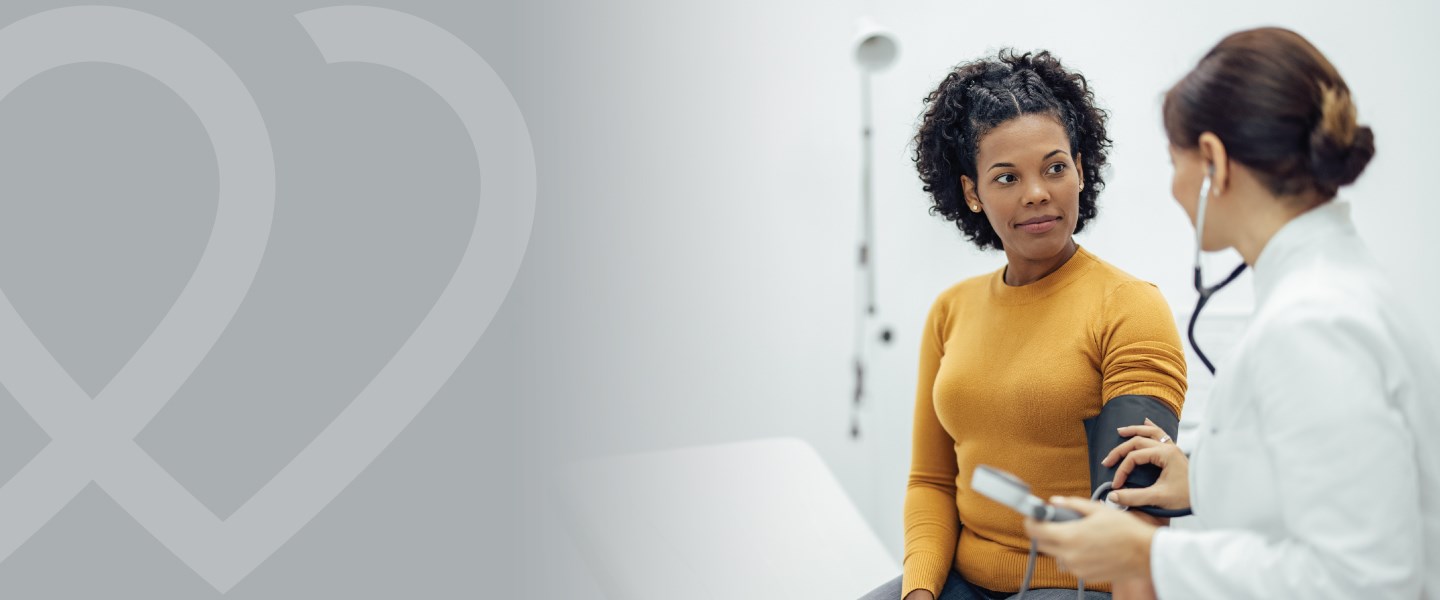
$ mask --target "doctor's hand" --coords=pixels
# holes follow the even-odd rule
[[[1108,508],[1104,504],[1079,498],[1055,498],[1050,499],[1052,504],[1072,509],[1086,516],[1082,520],[1056,523],[1043,523],[1026,518],[1025,530],[1037,543],[1039,551],[1056,558],[1059,566],[1088,582],[1115,582],[1136,580],[1149,581],[1151,576],[1149,558],[1151,541],[1157,528],[1126,512]]]
[[[1115,491],[1109,495],[1109,499],[1126,506],[1156,506],[1167,509],[1182,509],[1191,506],[1188,479],[1188,459],[1160,428],[1147,419],[1146,424],[1119,428],[1119,434],[1131,438],[1111,451],[1101,464],[1107,467],[1119,464],[1113,484]],[[1154,465],[1162,469],[1160,475],[1154,486],[1143,488],[1120,490],[1127,478],[1138,465]]]

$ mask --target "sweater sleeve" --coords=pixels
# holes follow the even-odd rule
[[[1106,297],[1097,334],[1097,340],[1101,355],[1102,401],[1106,402],[1121,395],[1142,395],[1155,397],[1170,405],[1176,415],[1180,415],[1186,391],[1186,363],[1174,317],[1159,290],[1152,284],[1141,281],[1129,281],[1118,286]]]
[[[938,597],[952,567],[960,527],[956,504],[957,465],[953,439],[939,422],[934,408],[933,389],[942,356],[947,312],[946,296],[942,295],[933,306],[927,319],[921,342],[912,446],[912,462],[904,506],[905,546],[901,598],[918,589],[925,589]]]

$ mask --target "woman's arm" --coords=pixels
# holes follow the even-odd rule
[[[921,590],[937,597],[951,570],[959,531],[959,521],[955,503],[957,467],[953,440],[939,422],[934,409],[933,387],[943,354],[943,345],[947,306],[943,295],[931,309],[922,336],[916,397],[912,446],[912,462],[904,505],[905,545],[902,597],[909,598],[915,590]]]
[[[1186,368],[1174,319],[1158,289],[1146,282],[1130,281],[1118,286],[1106,297],[1096,331],[1096,342],[1100,356],[1102,397],[1106,403],[1121,396],[1140,395],[1158,401],[1145,405],[1157,412],[1169,411],[1164,416],[1171,424],[1181,412],[1186,389]],[[1118,491],[1137,465],[1161,466],[1159,481],[1149,488],[1112,493],[1112,498],[1133,506],[1158,505],[1167,508],[1189,508],[1189,496],[1185,459],[1161,429],[1147,417],[1142,425],[1136,424],[1120,428],[1119,435],[1131,438],[1110,451],[1098,466],[1118,469],[1112,482]]]
[[[1186,363],[1174,317],[1163,297],[1154,285],[1140,281],[1130,281],[1121,284],[1111,291],[1104,301],[1095,329],[1095,335],[1100,364],[1101,385],[1100,396],[1103,403],[1123,395],[1136,395],[1153,397],[1168,405],[1175,416],[1181,414],[1187,385]]]
[[[1173,415],[1180,415],[1186,388],[1186,373],[1184,357],[1174,319],[1159,290],[1147,282],[1131,281],[1119,285],[1106,296],[1093,331],[1100,365],[1102,402],[1126,395],[1148,396],[1161,402]],[[1088,581],[1112,581],[1112,591],[1117,599],[1153,598],[1155,594],[1149,570],[1148,547],[1157,525],[1128,514],[1107,510],[1093,517],[1067,524],[1038,524],[1027,521],[1026,530],[1040,545],[1041,550],[1056,557],[1066,568]],[[1160,446],[1163,433],[1147,419],[1143,429],[1121,428],[1120,433],[1132,437],[1115,449],[1101,463],[1104,467],[1121,466],[1125,473],[1116,477],[1117,488],[1138,462],[1164,449],[1150,450],[1152,446]],[[1172,480],[1186,477],[1182,466],[1165,473],[1162,464],[1161,481],[1155,491],[1178,495]],[[1102,504],[1084,503],[1087,515]],[[1188,487],[1183,491],[1184,501],[1167,503],[1188,505]],[[1136,498],[1154,496],[1154,491]]]

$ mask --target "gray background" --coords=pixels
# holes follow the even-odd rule
[[[321,2],[116,2],[169,20],[211,46],[249,87],[269,130],[276,166],[276,205],[270,242],[253,286],[224,335],[160,415],[137,438],[138,444],[219,517],[227,517],[293,457],[366,385],[416,327],[453,273],[475,218],[478,170],[470,140],[453,111],[429,89],[403,73],[372,65],[326,65],[293,15]],[[164,315],[194,269],[215,217],[216,159],[205,131],[183,101],[160,82],[126,67],[91,63],[58,68],[28,81],[0,103],[0,286],[56,359],[92,396],[105,386]],[[526,585],[520,578],[519,476],[516,341],[524,324],[511,300],[501,309],[476,349],[410,427],[346,491],[226,596],[238,598],[514,597]],[[0,595],[17,598],[203,598],[220,596],[93,483],[0,567]],[[388,4],[446,28],[469,44],[507,81],[521,71],[514,41],[520,17],[502,5],[392,2]],[[48,439],[6,392],[0,392],[0,481],[13,475]],[[6,2],[0,10],[0,25],[70,2]]]

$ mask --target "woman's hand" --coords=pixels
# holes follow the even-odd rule
[[[1056,523],[1043,523],[1026,518],[1025,523],[1026,532],[1037,542],[1039,550],[1056,558],[1060,567],[1089,582],[1124,581],[1134,579],[1150,580],[1150,546],[1156,527],[1126,512],[1111,509],[1100,503],[1078,498],[1056,498],[1051,499],[1051,504],[1072,509],[1086,516],[1082,520]]]
[[[1119,428],[1120,435],[1131,438],[1111,451],[1101,464],[1107,467],[1120,463],[1112,484],[1116,490],[1109,495],[1110,500],[1126,506],[1157,506],[1167,509],[1181,509],[1190,507],[1190,497],[1188,483],[1188,459],[1161,429],[1147,418],[1146,424]],[[1155,484],[1146,488],[1120,490],[1126,479],[1137,466],[1147,464],[1161,467],[1161,473]]]
[[[922,589],[918,589],[913,591],[902,600],[936,600],[933,594],[927,590]]]

